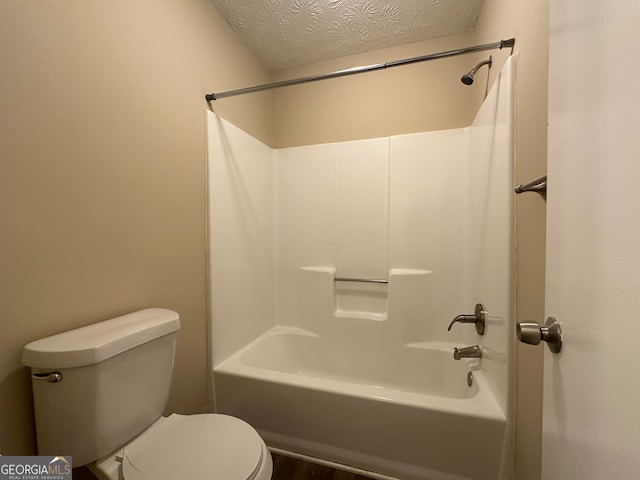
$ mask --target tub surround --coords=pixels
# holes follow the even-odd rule
[[[359,141],[272,150],[214,114],[208,112],[212,374],[216,409],[248,420],[259,429],[271,446],[404,479],[507,479],[511,471],[511,435],[513,412],[513,176],[512,167],[513,89],[515,58],[509,59],[472,125],[467,128]],[[447,325],[458,314],[472,313],[475,303],[483,303],[487,311],[487,330],[481,337],[471,325],[460,325],[448,332]],[[481,345],[482,359],[453,360],[453,347]],[[337,280],[343,278],[385,280],[389,283],[368,283]],[[474,376],[470,388],[466,382],[469,371]]]

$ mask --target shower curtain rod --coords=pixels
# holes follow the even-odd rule
[[[316,75],[271,83],[252,87],[244,88],[217,93],[212,93],[204,96],[207,102],[233,96],[241,95],[271,89],[301,84],[373,71],[383,69],[404,65],[438,59],[488,50],[501,49],[505,47],[511,47],[513,54],[513,48],[515,44],[515,37],[497,42],[469,47],[416,57],[377,64],[352,68],[325,74]]]

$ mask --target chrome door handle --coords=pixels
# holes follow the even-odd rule
[[[542,327],[538,324],[534,322],[521,322],[516,324],[516,331],[518,339],[525,344],[538,345],[541,341],[545,341],[551,352],[556,353],[560,352],[562,345],[562,331],[559,323],[555,317],[548,317],[544,326]]]

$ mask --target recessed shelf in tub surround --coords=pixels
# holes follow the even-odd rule
[[[399,325],[398,331],[415,332],[431,316],[432,302],[431,287],[433,272],[419,269],[393,269],[389,271],[387,283],[359,281],[367,279],[357,277],[352,280],[338,277],[333,267],[308,266],[300,268],[300,302],[299,319],[305,322],[304,327],[316,331],[332,319],[343,320],[384,322],[388,320]]]
[[[334,316],[340,318],[358,318],[382,321],[387,320],[388,284],[382,283],[371,283],[351,281],[334,281]]]

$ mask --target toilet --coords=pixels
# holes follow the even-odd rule
[[[39,455],[72,456],[73,468],[85,465],[101,480],[164,480],[188,478],[227,480],[269,480],[272,473],[272,459],[265,443],[253,427],[238,418],[216,414],[178,415],[162,416],[169,396],[177,334],[180,327],[179,314],[170,310],[154,308],[132,313],[29,343],[23,348],[22,363],[31,368],[38,451]]]

